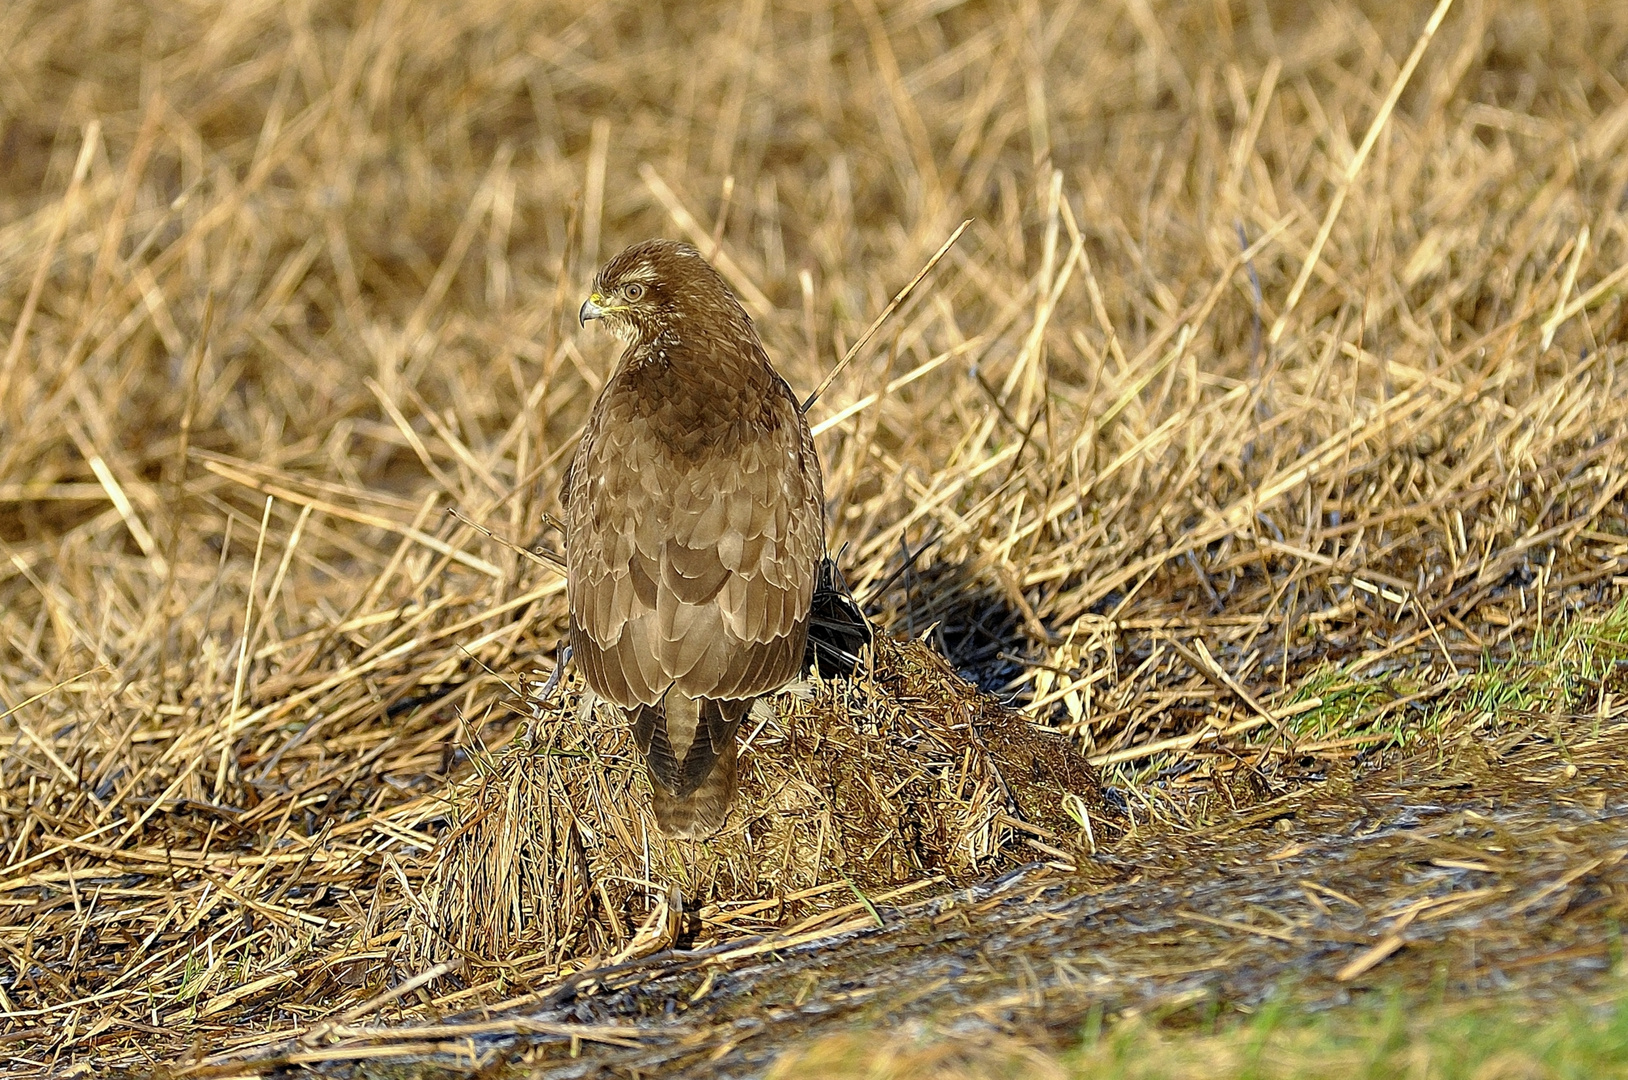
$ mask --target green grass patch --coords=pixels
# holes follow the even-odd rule
[[[1478,1080],[1521,1077],[1587,1080],[1623,1075],[1628,1068],[1628,990],[1619,983],[1611,992],[1588,1003],[1571,1003],[1543,1012],[1508,1002],[1428,1003],[1397,998],[1312,1014],[1288,1004],[1272,1004],[1243,1022],[1203,1034],[1141,1019],[1117,1024],[1060,1059],[1066,1076],[1107,1080],[1203,1077],[1218,1080],[1287,1080],[1291,1078]]]
[[[1298,739],[1312,741],[1362,735],[1387,736],[1399,747],[1411,746],[1426,738],[1461,731],[1465,724],[1510,726],[1534,717],[1598,712],[1604,694],[1628,688],[1628,600],[1600,614],[1562,620],[1542,629],[1513,659],[1484,656],[1479,666],[1456,677],[1438,673],[1433,683],[1409,672],[1366,678],[1332,666],[1305,679],[1294,701],[1320,697],[1322,704],[1286,722]]]
[[[1080,1047],[1059,1054],[1042,1050],[1023,1037],[930,1028],[888,1033],[847,1031],[789,1051],[770,1069],[770,1080],[1017,1080],[1394,1080],[1601,1080],[1628,1075],[1628,987],[1619,978],[1609,990],[1586,1001],[1535,1006],[1506,1001],[1446,1002],[1399,995],[1366,999],[1345,1007],[1312,1013],[1292,1000],[1276,1002],[1243,1019],[1211,1010],[1194,1023],[1196,1005],[1172,1015],[1139,1017],[1106,1023],[1098,1012],[1087,1018]]]

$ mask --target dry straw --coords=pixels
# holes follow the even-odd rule
[[[967,884],[1031,861],[1054,861],[1071,868],[1086,828],[1103,843],[1122,832],[1120,813],[1103,805],[1093,771],[1069,743],[974,690],[925,645],[880,638],[857,677],[819,680],[776,699],[776,713],[747,734],[741,803],[725,830],[705,844],[665,841],[653,825],[641,761],[621,727],[582,709],[570,693],[533,703],[531,719],[511,746],[478,757],[475,774],[446,793],[453,828],[432,853],[422,887],[413,881],[393,922],[406,923],[409,967],[425,967],[449,959],[493,965],[500,973],[520,955],[558,964],[590,958],[615,963],[677,944],[703,948],[734,935],[826,918],[829,908],[874,911],[873,900]]]
[[[855,683],[825,683],[754,737],[748,812],[703,854],[645,843],[641,782],[615,729],[511,690],[554,655],[566,615],[559,575],[477,531],[557,552],[546,514],[612,345],[578,335],[569,318],[596,263],[624,242],[662,233],[701,243],[749,301],[789,382],[811,392],[964,219],[974,222],[811,408],[826,468],[831,546],[881,624],[950,655],[956,666],[1106,766],[1139,823],[1195,831],[1308,766],[1354,758],[1414,714],[1334,718],[1305,702],[1397,676],[1440,687],[1620,591],[1628,551],[1624,302],[1628,13],[1619,2],[1458,4],[1431,31],[1411,5],[972,3],[662,5],[94,3],[13,4],[0,71],[0,1038],[17,1072],[234,1053],[362,1017],[384,1024],[543,990],[578,964],[866,911],[1025,859],[1072,861],[1091,845],[1061,797],[1089,789],[1056,761],[1032,798],[987,733],[974,738],[955,710],[986,707],[912,646]]]

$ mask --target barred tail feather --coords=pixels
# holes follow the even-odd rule
[[[688,795],[679,795],[667,789],[658,778],[654,769],[650,770],[653,809],[657,826],[665,836],[686,839],[702,839],[718,831],[726,820],[729,808],[738,787],[736,745],[732,737],[717,758],[710,771]]]
[[[737,730],[752,701],[689,698],[673,687],[656,706],[640,706],[631,712],[634,740],[645,757],[653,793],[653,804],[658,826],[665,835],[693,839],[708,836],[722,826],[737,786]]]

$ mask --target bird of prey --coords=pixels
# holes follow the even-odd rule
[[[627,344],[591,413],[563,487],[570,644],[591,692],[622,710],[648,766],[656,824],[668,836],[702,839],[722,826],[737,785],[736,730],[756,700],[790,682],[801,670],[818,568],[824,553],[822,477],[811,434],[791,389],[771,364],[749,316],[718,272],[692,246],[653,239],[627,248],[604,265],[578,321],[600,320]]]

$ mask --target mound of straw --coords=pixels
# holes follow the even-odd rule
[[[571,691],[532,704],[532,721],[507,748],[477,757],[477,770],[445,793],[454,827],[423,861],[425,879],[405,892],[410,955],[423,968],[453,959],[504,963],[516,955],[618,962],[674,943],[707,944],[724,935],[781,927],[807,917],[826,918],[835,899],[838,915],[913,893],[917,898],[1037,860],[1071,862],[1120,835],[1120,813],[1104,805],[1096,775],[1075,747],[971,686],[925,645],[881,635],[858,678],[821,679],[775,699],[775,715],[748,734],[741,791],[726,828],[706,842],[668,841],[654,827],[645,772],[624,725],[599,711],[586,712]]]

